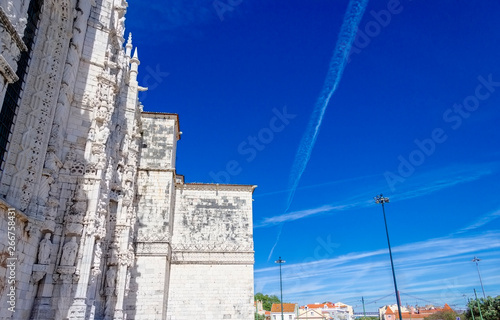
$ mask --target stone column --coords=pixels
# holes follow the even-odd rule
[[[86,315],[87,307],[86,299],[91,272],[95,241],[94,226],[93,220],[89,218],[89,222],[84,229],[81,251],[81,259],[79,262],[79,277],[73,302],[69,310],[69,320],[84,320]],[[91,180],[86,180],[91,183],[91,190],[89,191],[88,204],[86,215],[88,216],[93,215],[97,212],[98,201],[100,190],[100,183],[101,179],[95,179]],[[101,176],[101,170],[98,171],[97,177]]]

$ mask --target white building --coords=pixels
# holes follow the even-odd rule
[[[198,184],[188,183],[176,171],[176,149],[181,135],[177,114],[143,112],[137,93],[144,89],[136,82],[140,61],[130,35],[125,42],[123,31],[127,2],[123,0],[0,0],[0,103],[0,253],[3,261],[0,265],[0,319],[21,319],[253,319],[253,268],[252,193],[255,186]]]
[[[292,303],[278,303],[272,305],[271,311],[270,316],[271,314],[271,320],[281,320],[283,315],[283,320],[296,320],[296,319],[298,315],[298,304]],[[281,309],[283,305],[283,311],[282,313]]]
[[[309,315],[317,317],[320,313],[325,319],[346,320],[354,319],[353,307],[340,302],[335,303],[327,302],[323,303],[319,303],[309,304],[301,307],[300,310],[305,312],[298,313],[301,315],[300,319],[306,319]],[[311,313],[311,311],[316,311],[317,314]]]

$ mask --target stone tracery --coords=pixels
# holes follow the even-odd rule
[[[145,90],[137,84],[139,60],[136,52],[132,55],[131,35],[123,50],[126,1],[120,0],[84,1],[46,0],[29,73],[11,141],[6,168],[0,175],[2,193],[23,218],[23,240],[36,251],[24,257],[30,277],[26,283],[21,284],[24,295],[33,297],[32,310],[24,310],[18,317],[44,319],[151,319],[145,297],[150,292],[163,291],[162,296],[153,302],[163,317],[167,316],[168,291],[180,289],[169,282],[181,272],[175,266],[186,264],[251,266],[253,261],[251,234],[248,222],[240,223],[237,219],[249,221],[250,204],[236,201],[231,213],[235,218],[220,225],[212,222],[222,217],[215,211],[228,209],[218,200],[213,202],[218,209],[187,212],[190,208],[182,194],[194,192],[205,201],[212,201],[216,196],[203,193],[214,186],[187,184],[176,173],[175,164],[176,144],[180,134],[177,115],[146,113],[137,98],[138,91]],[[217,192],[226,193],[240,192],[243,197],[250,198],[253,187],[233,187]],[[18,18],[26,9],[23,3],[9,19]],[[192,227],[175,225],[185,217],[191,219]],[[252,279],[247,273],[241,283],[246,288]],[[237,224],[237,231],[226,232],[228,223]],[[183,234],[194,230],[202,231],[192,237]],[[153,275],[144,268],[151,265],[156,268]],[[5,43],[2,32],[0,27],[0,42]],[[5,48],[14,52],[22,47]],[[174,311],[177,302],[169,302]],[[197,215],[206,215],[197,221]],[[208,226],[198,229],[200,223]],[[172,267],[174,273],[165,272]]]

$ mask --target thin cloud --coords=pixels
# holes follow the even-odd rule
[[[472,182],[496,173],[497,164],[486,163],[488,164],[470,165],[466,167],[449,166],[438,170],[432,170],[418,176],[415,176],[413,180],[407,182],[405,186],[407,190],[391,195],[391,201],[398,201],[407,200],[420,197],[462,184]],[[367,190],[360,192],[360,190],[350,190],[355,196],[349,197],[342,197],[348,200],[341,203],[329,204],[302,210],[290,212],[274,216],[264,218],[261,222],[256,224],[254,228],[259,228],[271,226],[282,223],[294,221],[315,216],[321,214],[328,214],[336,212],[362,208],[374,205],[370,195],[376,194],[379,189],[374,182],[372,187]],[[476,223],[486,223],[500,217],[500,213],[496,212]],[[476,228],[481,225],[467,227],[470,228]]]
[[[459,304],[463,302],[463,292],[469,292],[477,283],[473,266],[470,262],[470,257],[479,253],[484,260],[481,271],[485,282],[491,287],[500,287],[500,278],[497,274],[496,266],[500,263],[500,231],[494,231],[483,234],[466,237],[452,236],[428,240],[394,247],[396,272],[401,293],[418,296],[420,303],[427,301],[443,305],[444,303]],[[367,301],[375,300],[380,306],[382,302],[393,303],[393,294],[392,277],[386,249],[367,252],[361,252],[314,261],[287,265],[282,265],[284,294],[287,301],[302,303],[331,300],[339,300],[356,305],[358,299],[363,295]],[[271,294],[276,293],[279,288],[278,267],[274,266],[269,268],[255,269],[256,291],[264,291]],[[416,299],[406,297],[402,300],[414,303]]]
[[[366,181],[366,179],[378,177],[382,177],[382,175],[380,174],[372,174],[374,175],[369,175],[351,178],[337,180],[323,183],[305,186],[298,187],[296,190],[304,190],[318,188],[322,188],[327,186],[331,186],[339,184],[343,184],[348,182],[361,181]],[[257,193],[253,198],[269,196],[279,194],[285,193],[289,193],[292,189],[290,188],[288,189],[268,192],[266,193]]]
[[[432,171],[418,179],[417,181],[410,184],[408,186],[410,190],[400,193],[395,193],[394,196],[399,200],[405,200],[419,197],[461,184],[475,181],[492,174],[496,172],[491,168],[485,168],[481,169],[473,168],[463,169],[458,172],[454,170],[445,169],[444,172]],[[415,188],[413,187],[417,184],[421,184]],[[426,182],[428,181],[433,181],[430,183]]]
[[[332,96],[336,91],[341,80],[358,27],[367,5],[368,0],[350,0],[344,18],[334,52],[330,61],[328,73],[321,92],[317,100],[304,135],[303,135],[296,153],[289,179],[290,190],[285,211],[286,213],[290,206],[302,175],[305,171],[321,127],[323,118]]]
[[[467,232],[481,227],[499,218],[500,218],[500,209],[490,213],[483,216],[478,220],[474,223],[468,226],[457,231],[457,234]]]
[[[336,211],[340,211],[344,210],[350,206],[346,205],[334,206],[326,205],[321,207],[303,210],[291,212],[267,218],[266,218],[259,224],[254,226],[254,228],[258,228],[290,221],[292,221],[304,218],[321,213]]]
[[[357,32],[359,24],[366,8],[368,0],[350,0],[345,14],[335,49],[331,58],[327,75],[320,94],[317,100],[305,132],[302,137],[297,150],[289,177],[289,182],[290,190],[284,212],[285,215],[290,207],[302,175],[306,168],[320,130],[325,112],[332,96],[335,92],[339,84],[348,60],[349,54]],[[268,256],[269,261],[279,241],[281,235],[282,227],[280,227],[276,240]]]

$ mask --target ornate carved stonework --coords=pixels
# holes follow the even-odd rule
[[[234,289],[239,293],[224,298],[229,306],[228,313],[233,319],[252,319],[241,315],[242,304],[252,310],[253,255],[251,194],[255,186],[235,186],[185,183],[183,176],[177,174],[175,156],[180,135],[178,114],[144,112],[136,94],[145,89],[137,83],[140,61],[131,37],[123,49],[123,36],[127,2],[123,0],[80,1],[43,0],[24,85],[0,177],[0,215],[15,217],[19,261],[26,272],[19,273],[21,281],[15,282],[26,301],[22,306],[32,306],[30,318],[44,320],[148,319],[187,318],[182,314],[167,314],[167,310],[189,310],[197,314],[188,318],[198,318],[205,314],[199,307],[211,304],[209,292],[216,290],[222,294]],[[0,72],[8,82],[16,81],[17,55],[25,49],[20,37],[30,1],[0,0]],[[198,289],[184,288],[182,281],[197,279]],[[0,318],[11,317],[0,307]],[[28,318],[24,313],[16,313],[18,318]],[[210,274],[210,281],[201,278]],[[179,307],[179,301],[189,301]]]
[[[69,38],[66,30],[70,19],[67,1],[58,1],[53,4],[47,4],[48,16],[43,24],[47,27],[46,32],[39,35],[40,39],[44,44],[36,47],[33,54],[40,57],[38,68],[33,68],[29,74],[26,93],[32,99],[23,99],[21,104],[20,111],[26,121],[24,126],[16,125],[13,136],[20,135],[23,142],[20,146],[20,151],[17,155],[17,161],[15,167],[18,171],[14,175],[12,184],[7,198],[22,210],[26,210],[32,199],[34,188],[41,176],[40,167],[45,159],[45,152],[51,129],[52,120],[58,82],[61,78],[60,67],[63,63],[65,54],[67,50]]]

